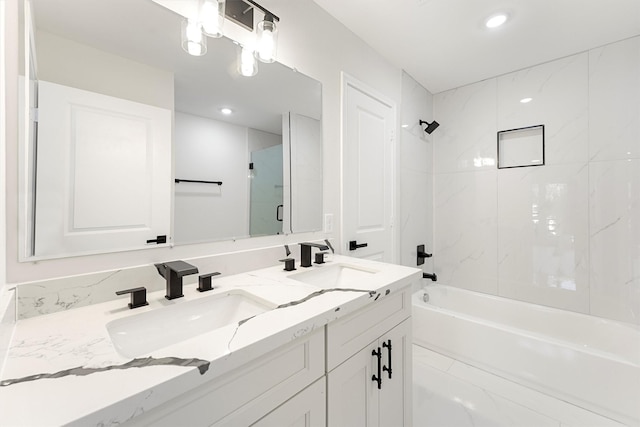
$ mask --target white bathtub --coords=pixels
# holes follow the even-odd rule
[[[496,374],[629,425],[640,425],[640,327],[586,315],[435,284],[413,294],[413,335],[414,343]],[[424,293],[428,293],[428,302],[423,301]]]

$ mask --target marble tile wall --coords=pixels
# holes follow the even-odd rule
[[[431,94],[406,73],[402,75],[402,90],[401,127],[399,163],[400,197],[400,257],[402,265],[416,267],[417,261],[417,246],[424,243],[426,252],[432,253],[434,245],[433,234],[433,136],[427,134],[419,124],[420,120],[433,121],[433,98]],[[432,258],[427,258],[422,267],[424,272],[433,273],[433,265]]]
[[[435,95],[434,114],[441,126],[433,135],[435,174],[434,200],[435,268],[441,283],[622,321],[640,324],[640,36],[617,43]],[[545,124],[545,166],[497,170],[496,131]],[[520,103],[522,98],[532,98],[530,103]]]

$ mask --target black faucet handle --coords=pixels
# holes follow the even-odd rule
[[[325,263],[325,255],[328,253],[326,252],[317,252],[315,255],[315,263],[317,264],[321,264]]]
[[[295,259],[293,258],[287,258],[279,260],[279,262],[283,262],[285,263],[285,267],[284,270],[287,271],[292,271],[296,270],[295,265]]]
[[[132,309],[148,305],[146,298],[146,287],[139,287],[118,291],[116,291],[116,295],[123,295],[128,293],[131,294],[131,301],[128,305],[129,308]]]
[[[424,259],[427,258],[432,257],[432,254],[428,253],[426,253],[424,244],[422,244],[417,246],[417,265],[419,266],[424,264]]]
[[[197,291],[202,292],[209,291],[213,289],[212,284],[212,277],[215,276],[222,274],[218,272],[214,272],[212,273],[204,274],[199,276],[198,285]]]

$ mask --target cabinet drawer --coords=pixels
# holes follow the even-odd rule
[[[352,314],[327,325],[327,371],[330,371],[357,352],[376,339],[383,333],[391,329],[411,315],[411,287],[408,286],[385,297]]]
[[[131,425],[146,425],[161,426],[226,424],[223,419],[228,416],[235,418],[237,414],[244,418],[252,418],[250,407],[263,401],[263,406],[271,409],[281,404],[324,374],[324,339],[323,330],[318,330],[254,361],[236,370],[217,378],[206,384],[180,396],[164,406],[132,419]],[[265,412],[255,417],[252,422],[256,422]]]

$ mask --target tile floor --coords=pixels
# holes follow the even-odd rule
[[[414,344],[413,349],[413,376],[414,380],[413,397],[414,427],[433,426],[449,427],[520,426],[543,427],[547,426],[566,427],[572,426],[579,427],[620,427],[624,425],[610,419],[466,364]]]

